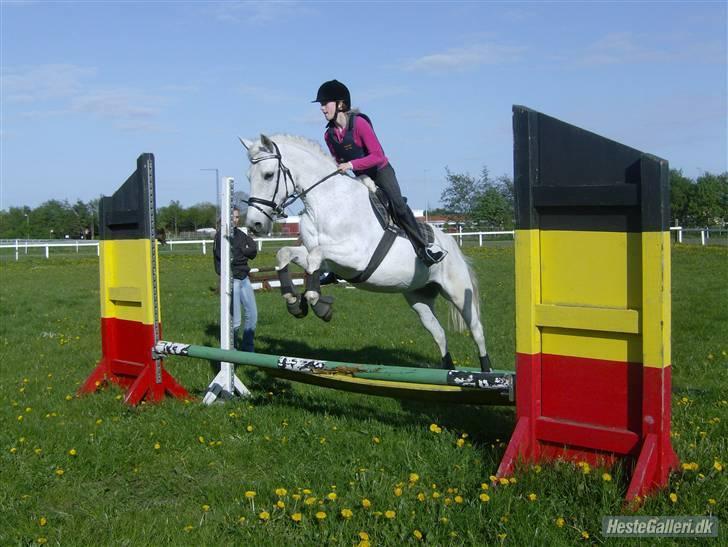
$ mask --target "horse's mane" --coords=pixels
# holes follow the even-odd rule
[[[278,144],[285,143],[300,147],[318,156],[323,160],[329,163],[333,164],[335,163],[333,158],[318,142],[301,136],[286,134],[276,134],[269,137]]]

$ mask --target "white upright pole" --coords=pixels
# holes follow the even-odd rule
[[[220,222],[220,344],[222,349],[231,350],[233,345],[233,332],[230,314],[231,304],[233,293],[233,282],[231,268],[231,253],[230,244],[236,228],[232,226],[231,218],[232,214],[232,196],[235,179],[226,176],[222,180],[222,187],[219,191],[221,201],[219,208],[221,214]],[[235,374],[234,365],[228,362],[220,362],[221,367],[220,371],[209,386],[203,401],[207,405],[211,404],[219,398],[228,399],[236,395],[248,397],[250,392]]]

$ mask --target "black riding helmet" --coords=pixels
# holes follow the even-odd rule
[[[311,102],[326,103],[332,101],[344,101],[347,110],[351,107],[351,102],[350,93],[347,87],[342,83],[334,79],[323,83],[319,88],[317,94],[316,99]]]

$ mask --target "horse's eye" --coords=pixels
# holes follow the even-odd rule
[[[271,171],[270,173],[265,173],[264,175],[264,179],[266,180],[270,180],[271,178],[272,180],[273,174]]]

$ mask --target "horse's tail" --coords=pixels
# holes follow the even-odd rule
[[[450,255],[445,260],[452,260],[454,265],[460,259],[464,264],[468,270],[468,274],[472,288],[472,297],[475,309],[476,317],[480,317],[480,310],[479,287],[477,277],[471,263],[470,259],[463,254],[461,249],[454,237],[450,235],[440,231],[440,235],[444,236],[445,247]],[[462,315],[454,304],[448,300],[449,314],[449,320],[450,324],[456,332],[465,332],[469,327]]]

